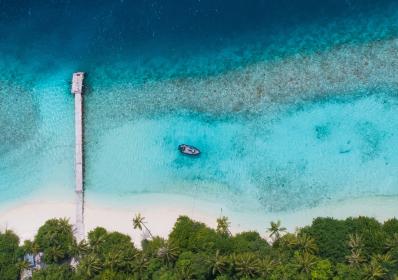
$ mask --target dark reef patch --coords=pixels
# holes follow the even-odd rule
[[[361,148],[361,153],[363,161],[367,161],[376,159],[380,154],[382,148],[383,142],[387,136],[386,132],[382,131],[373,123],[369,121],[364,122],[358,122],[356,125],[357,132],[361,139],[362,139],[363,143],[360,148]]]
[[[317,139],[322,141],[326,139],[327,139],[328,135],[329,137],[331,133],[331,129],[330,124],[322,124],[320,125],[316,125],[314,129],[315,130],[315,134]]]
[[[0,103],[1,107],[0,112],[0,156],[10,151],[19,147],[32,138],[37,131],[39,123],[39,111],[33,97],[32,92],[18,85],[7,81],[6,83],[1,82],[0,93]]]

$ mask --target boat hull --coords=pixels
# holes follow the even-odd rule
[[[182,154],[190,156],[199,156],[201,153],[199,149],[193,146],[184,144],[182,144],[178,146],[178,149]]]

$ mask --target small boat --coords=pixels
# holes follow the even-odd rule
[[[183,144],[182,144],[178,146],[178,150],[182,153],[186,155],[195,156],[197,156],[201,154],[200,150],[195,147],[189,145]]]

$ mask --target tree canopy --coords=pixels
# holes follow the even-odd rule
[[[113,279],[118,280],[143,279],[175,280],[186,279],[215,279],[219,280],[242,279],[313,279],[321,280],[370,279],[398,279],[398,222],[395,218],[382,223],[372,218],[360,217],[341,220],[330,218],[315,218],[312,224],[291,233],[287,233],[281,222],[273,222],[268,228],[265,224],[263,234],[252,231],[233,234],[229,231],[230,222],[225,216],[217,219],[217,228],[211,228],[186,216],[180,216],[176,222],[167,239],[151,235],[143,240],[141,249],[136,248],[128,235],[117,232],[110,232],[103,228],[98,227],[88,233],[87,240],[77,243],[73,236],[72,226],[66,219],[50,219],[38,231],[33,241],[26,241],[19,246],[19,238],[11,230],[0,234],[0,279],[11,280],[18,279],[22,269],[26,268],[23,258],[24,254],[36,254],[43,252],[46,265],[42,269],[33,271],[33,280],[71,279],[76,280],[92,279],[97,280]],[[140,214],[131,227],[140,230],[144,227],[144,218]]]

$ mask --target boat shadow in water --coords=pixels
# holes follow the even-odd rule
[[[191,169],[194,165],[201,169],[206,165],[206,156],[198,149],[196,147],[184,144],[182,144],[178,146],[178,151],[179,151],[174,161],[174,164],[177,169],[179,169],[187,167]],[[188,149],[187,147],[189,147],[189,151]]]

